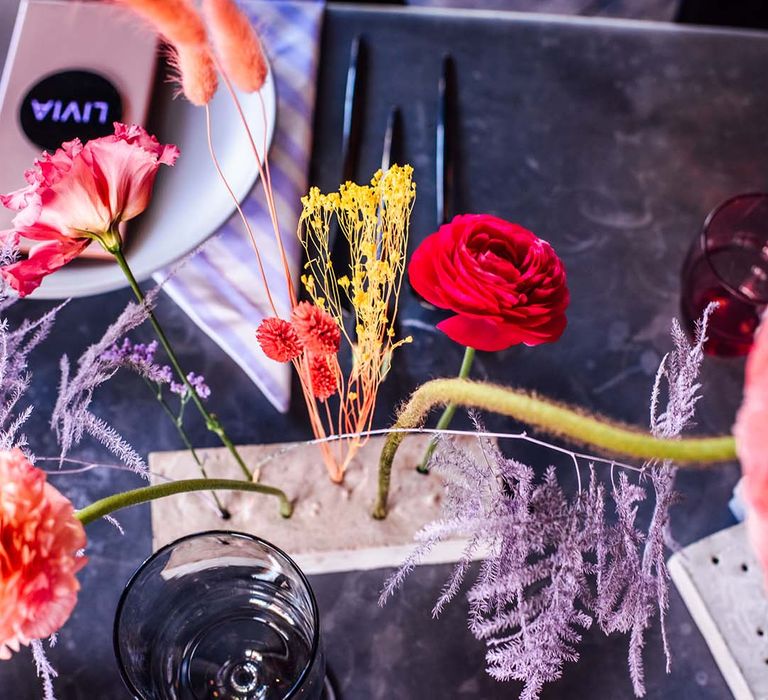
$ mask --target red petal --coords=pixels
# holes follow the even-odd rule
[[[559,339],[566,326],[566,319],[564,315],[553,318],[548,324],[535,328],[527,328],[522,324],[502,322],[494,319],[465,315],[456,315],[439,323],[436,327],[457,343],[483,351],[501,351],[519,343],[533,346]]]
[[[67,264],[81,253],[90,243],[90,239],[69,239],[65,241],[52,241],[40,244],[32,248],[28,259],[17,262],[0,269],[0,273],[9,285],[22,297],[26,296],[39,287],[44,277]]]
[[[418,294],[429,302],[442,308],[446,308],[441,285],[434,264],[442,247],[439,241],[440,232],[429,235],[412,254],[408,270],[408,274],[411,285]]]

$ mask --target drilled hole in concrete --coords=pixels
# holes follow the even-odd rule
[[[758,636],[763,637],[765,634],[764,630],[762,628],[758,628],[756,631]]]
[[[741,566],[741,570],[744,572],[748,572],[749,570],[749,568],[747,564],[746,563],[742,563]]]
[[[720,561],[718,557],[717,556],[713,556],[711,559],[711,561],[714,565],[718,565]]]

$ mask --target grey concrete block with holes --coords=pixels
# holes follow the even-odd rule
[[[740,524],[698,541],[675,554],[669,561],[670,574],[709,647],[736,700],[768,700],[768,597],[763,586],[763,577],[756,559],[748,543],[745,524]]]

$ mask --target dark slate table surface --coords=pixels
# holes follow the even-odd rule
[[[768,40],[759,34],[690,30],[664,25],[540,19],[522,16],[330,7],[325,25],[312,182],[328,188],[338,184],[341,108],[348,47],[354,34],[364,33],[370,45],[366,119],[358,177],[365,180],[378,165],[386,116],[393,103],[401,107],[405,129],[404,157],[414,165],[419,192],[413,218],[413,244],[434,229],[434,133],[436,88],[441,57],[447,49],[456,56],[461,130],[458,211],[490,212],[522,223],[552,242],[568,266],[572,300],[568,330],[558,344],[479,355],[474,375],[521,386],[639,425],[647,424],[648,398],[655,368],[670,345],[667,329],[679,306],[679,270],[686,248],[710,209],[730,194],[766,187],[762,151],[768,140],[768,93],[764,88]],[[382,611],[374,604],[386,571],[315,576],[312,580],[320,603],[328,659],[346,699],[515,697],[520,687],[493,682],[483,671],[483,647],[466,631],[466,603],[459,598],[437,622],[428,615],[448,568],[432,565],[417,570],[400,595]],[[50,656],[59,671],[58,695],[65,700],[125,698],[112,653],[111,624],[118,595],[133,570],[150,552],[149,509],[140,507],[120,513],[124,538],[105,522],[92,525],[80,603]],[[288,416],[276,413],[233,363],[165,297],[157,310],[187,366],[205,374],[216,391],[210,402],[237,442],[283,441],[310,437],[300,400]],[[47,422],[56,390],[59,354],[77,355],[98,336],[130,298],[126,290],[70,302],[46,346],[33,357],[35,415],[28,430],[38,455],[57,454]],[[731,696],[685,607],[673,589],[668,624],[674,658],[671,675],[665,675],[658,627],[649,632],[645,654],[649,698],[720,700]],[[456,373],[462,350],[431,328],[440,315],[422,308],[406,290],[401,319],[415,341],[401,352],[382,394],[376,425],[389,425],[397,401],[425,378]],[[626,667],[626,638],[586,635],[580,664],[567,667],[563,679],[544,690],[543,698],[632,698]],[[135,378],[121,374],[95,396],[95,412],[120,427],[125,437],[142,451],[180,448],[173,427],[158,418],[153,398]],[[683,545],[732,523],[726,504],[739,472],[735,465],[704,473],[682,473],[678,482],[685,499],[673,512],[673,533]],[[701,431],[727,431],[738,403],[743,367],[741,362],[706,360],[698,427]],[[79,504],[137,484],[134,476],[99,469],[83,477],[50,477]],[[0,698],[36,698],[38,689],[29,653],[0,664]],[[28,301],[10,310],[10,322],[46,311],[52,303]],[[84,444],[77,456],[95,462],[104,456],[94,445]],[[192,423],[197,444],[216,444],[200,423]],[[542,468],[553,458],[543,452],[519,453]],[[518,427],[490,417],[488,426],[498,430]]]

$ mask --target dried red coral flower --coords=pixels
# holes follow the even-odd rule
[[[329,313],[317,306],[308,302],[301,302],[293,308],[291,319],[299,338],[308,351],[320,355],[335,354],[339,350],[341,335],[340,329],[336,321]]]
[[[327,355],[311,355],[309,362],[310,380],[312,393],[317,400],[324,401],[336,393],[338,388],[335,358]]]
[[[267,357],[278,362],[286,362],[294,359],[302,353],[302,344],[295,329],[288,321],[275,317],[263,319],[256,332],[257,341]]]

